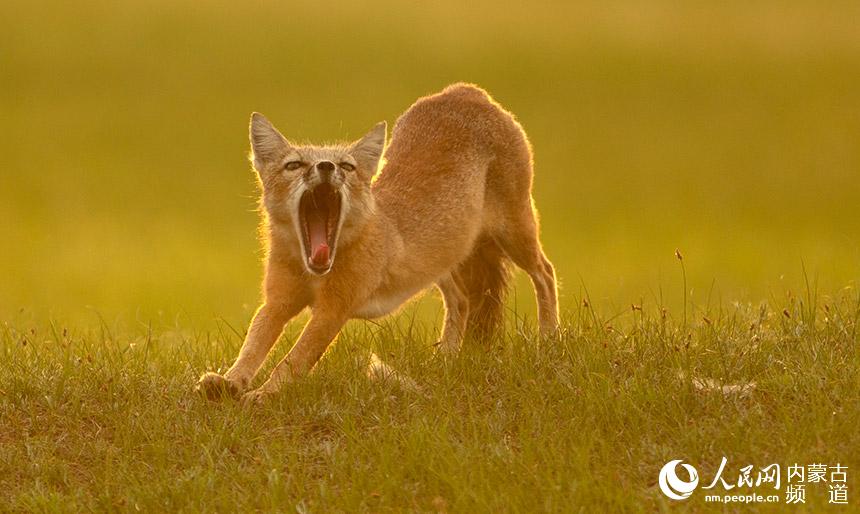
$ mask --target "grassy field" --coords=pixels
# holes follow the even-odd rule
[[[813,460],[859,466],[857,336],[860,250],[860,4],[852,1],[671,2],[534,2],[504,6],[487,1],[429,3],[154,1],[43,3],[12,0],[0,8],[0,436],[0,510],[125,510],[438,511],[707,510],[701,495],[671,506],[654,485],[665,461],[685,458],[709,480],[724,454],[732,467]],[[247,161],[247,121],[253,110],[264,112],[289,137],[310,141],[356,138],[381,119],[391,122],[417,98],[457,81],[478,82],[520,118],[536,150],[535,198],[542,215],[542,241],[559,274],[566,335],[560,342],[539,342],[530,333],[534,304],[527,282],[518,277],[507,336],[489,351],[472,348],[451,362],[440,362],[430,351],[442,318],[434,294],[380,324],[353,322],[314,375],[265,409],[249,412],[232,403],[209,404],[191,395],[198,374],[230,364],[259,297],[260,262],[254,178]],[[421,392],[366,380],[362,369],[371,349],[416,380]],[[827,490],[809,488],[810,507],[826,510]],[[296,322],[275,352],[282,356],[302,323]],[[851,510],[857,483],[849,467]],[[673,252],[684,253],[684,273]],[[746,387],[721,394],[723,385]]]
[[[620,319],[606,320],[587,306],[571,311],[562,341],[537,341],[524,325],[489,349],[470,347],[448,363],[435,357],[419,324],[409,331],[389,324],[355,327],[344,335],[311,377],[262,408],[246,409],[235,402],[208,403],[192,394],[190,386],[201,372],[229,360],[241,341],[230,331],[192,334],[164,329],[102,327],[83,332],[65,331],[59,326],[24,332],[8,327],[2,337],[3,382],[0,414],[0,504],[7,510],[36,511],[78,510],[350,512],[442,511],[459,512],[601,512],[677,510],[709,510],[700,490],[683,504],[673,505],[656,489],[657,473],[668,460],[680,458],[697,466],[705,486],[725,455],[736,477],[741,466],[820,462],[847,465],[850,478],[858,466],[860,391],[857,329],[860,306],[856,297],[822,298],[815,305],[794,297],[762,308],[722,307],[688,313],[688,325],[658,311],[632,311]],[[371,349],[417,382],[420,390],[407,389],[390,380],[370,381],[363,372]],[[804,511],[856,511],[855,479],[849,480],[849,507],[828,506],[826,485],[810,483]],[[743,391],[722,393],[721,386],[744,386]],[[784,512],[791,507],[779,503],[772,510]]]

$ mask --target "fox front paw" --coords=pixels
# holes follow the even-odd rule
[[[242,404],[249,407],[258,406],[264,404],[274,396],[274,392],[266,390],[262,387],[255,390],[250,391],[242,395],[241,400]]]
[[[198,381],[194,390],[209,400],[221,400],[227,398],[238,398],[242,392],[242,387],[240,383],[230,380],[219,374],[211,372],[206,372]]]

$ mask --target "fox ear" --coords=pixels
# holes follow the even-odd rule
[[[351,153],[359,163],[363,169],[370,171],[371,176],[376,173],[385,145],[387,125],[385,121],[378,123],[364,136],[352,145],[350,149]]]
[[[286,139],[269,121],[266,117],[255,111],[251,116],[249,131],[249,135],[252,152],[253,166],[259,171],[263,170],[267,164],[271,164],[282,158],[286,153],[290,147]]]

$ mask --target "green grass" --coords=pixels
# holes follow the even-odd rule
[[[668,505],[654,486],[660,465],[684,457],[709,479],[724,454],[734,467],[814,460],[858,466],[857,287],[860,274],[860,68],[860,3],[855,1],[771,0],[752,2],[603,1],[502,3],[486,0],[421,2],[194,2],[182,0],[52,3],[11,0],[0,20],[0,510],[130,510],[433,511],[705,510],[700,494],[681,505]],[[254,179],[246,159],[248,113],[261,110],[290,138],[309,141],[355,138],[381,119],[391,122],[417,98],[457,81],[476,81],[518,116],[529,134],[536,154],[535,199],[541,211],[543,243],[558,272],[568,333],[558,344],[541,343],[513,322],[503,342],[441,363],[429,350],[440,320],[438,301],[421,301],[381,324],[353,322],[314,375],[259,411],[201,401],[189,392],[200,372],[229,365],[259,298],[260,264]],[[422,385],[425,395],[363,379],[363,363],[371,348]],[[750,396],[728,396],[695,389],[706,378],[728,384],[757,383]],[[533,320],[534,301],[521,276],[510,309]],[[809,488],[813,507],[823,507],[826,490]],[[677,247],[685,255],[685,275],[672,255]],[[851,502],[856,505],[854,471],[849,469]]]
[[[196,333],[165,327],[106,327],[80,332],[19,321],[5,326],[0,354],[4,364],[0,392],[0,505],[9,510],[34,511],[124,510],[173,511],[394,512],[400,511],[525,512],[708,510],[701,489],[682,504],[670,505],[655,486],[659,469],[670,459],[683,458],[697,467],[706,486],[724,454],[729,460],[728,480],[735,480],[741,466],[822,462],[847,465],[852,478],[860,465],[858,335],[860,304],[854,294],[814,299],[787,297],[777,304],[702,307],[688,311],[688,326],[657,309],[631,310],[608,321],[586,306],[568,312],[565,336],[559,341],[538,341],[521,322],[488,350],[471,346],[449,362],[434,356],[426,326],[352,325],[308,379],[288,387],[271,404],[248,410],[236,402],[210,403],[191,393],[196,376],[230,360],[241,342],[230,330]],[[363,369],[371,350],[417,381],[422,391],[403,390],[396,383],[367,380]],[[757,385],[747,396],[696,389],[697,380]],[[807,509],[824,509],[829,495],[825,485],[809,485]]]

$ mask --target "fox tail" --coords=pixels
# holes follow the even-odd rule
[[[458,274],[466,290],[469,302],[469,312],[467,322],[467,335],[481,341],[497,336],[504,320],[504,303],[507,295],[510,276],[507,256],[494,240],[487,236],[482,236],[476,244],[471,254],[458,268]]]

